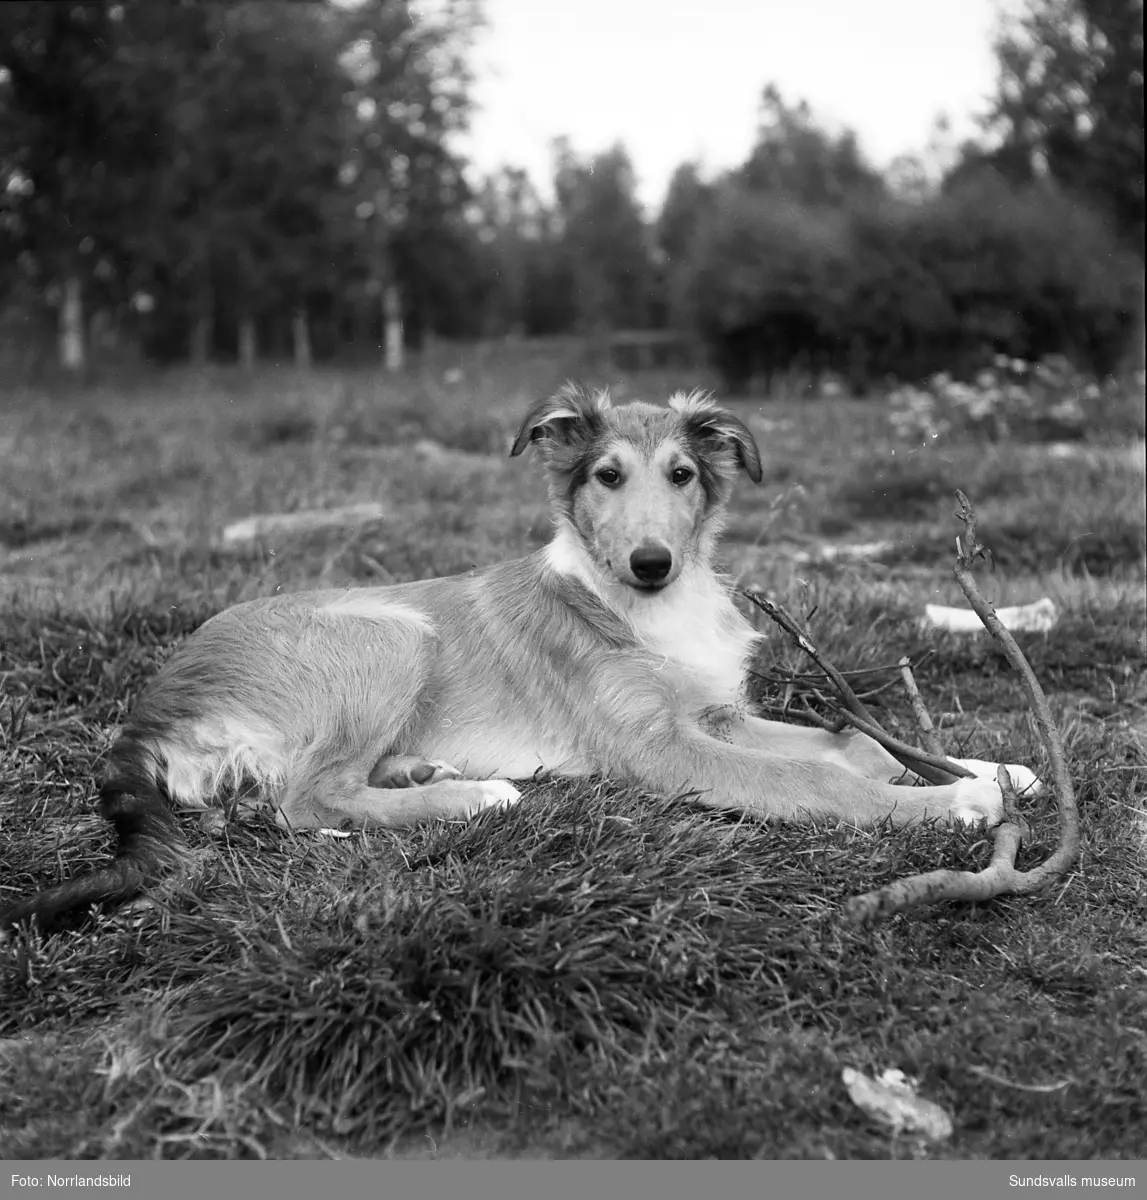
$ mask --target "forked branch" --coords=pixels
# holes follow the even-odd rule
[[[1060,814],[1060,843],[1050,859],[1029,871],[1018,871],[1014,863],[1026,829],[1016,810],[1016,791],[1005,767],[1000,766],[997,779],[1004,796],[1005,821],[991,832],[994,848],[990,864],[980,872],[940,870],[904,879],[848,901],[844,916],[854,924],[870,924],[916,906],[949,900],[978,901],[1005,894],[1031,894],[1065,873],[1079,854],[1079,816],[1061,737],[1040,684],[1013,637],[980,592],[971,570],[976,560],[989,555],[978,539],[976,515],[965,493],[956,491],[960,506],[955,515],[965,524],[964,538],[958,540],[954,574],[971,608],[1001,645],[1028,697],[1047,756]],[[887,736],[795,620],[782,607],[752,592],[744,595],[780,625],[831,679],[840,697],[843,718],[882,743],[903,763],[931,782],[941,783],[970,773],[945,758],[906,659],[900,660],[905,686],[928,751],[920,751]]]
[[[810,634],[782,605],[755,591],[742,591],[742,595],[754,605],[763,611],[794,640],[798,647],[812,659],[833,685],[840,700],[841,708],[837,716],[846,723],[859,729],[879,742],[904,766],[929,782],[938,785],[950,783],[959,778],[972,777],[973,773],[940,753],[933,754],[909,745],[885,733],[876,718],[857,696],[843,675],[823,654],[812,640]]]

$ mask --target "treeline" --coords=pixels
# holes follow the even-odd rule
[[[60,354],[66,365],[80,366],[93,317],[102,336],[126,335],[154,358],[241,358],[292,351],[302,363],[354,340],[379,346],[385,313],[405,307],[411,330],[436,323],[457,302],[453,265],[473,237],[465,212],[471,197],[450,138],[465,126],[469,104],[466,56],[477,13],[471,0],[448,0],[416,10],[400,0],[372,0],[350,7],[288,0],[92,0],[84,2],[0,4],[0,288],[9,313],[59,315]]]
[[[97,0],[82,4],[0,4],[0,334],[52,325],[64,364],[82,366],[88,342],[120,340],[157,359],[327,358],[397,352],[431,334],[460,339],[672,328],[697,338],[735,387],[788,370],[833,371],[859,389],[884,379],[972,369],[995,352],[1030,359],[1061,352],[1093,372],[1115,371],[1141,341],[1143,229],[1142,7],[1140,0],[1037,0],[998,36],[999,94],[979,142],[958,147],[945,162],[902,160],[884,175],[867,165],[851,133],[825,130],[806,107],[765,89],[755,146],[744,164],[714,179],[684,163],[655,217],[640,208],[632,164],[622,146],[587,158],[559,141],[546,189],[513,167],[476,180],[457,150],[470,113],[468,51],[479,14],[472,0],[412,7],[399,0],[371,0],[356,7],[277,0]]]

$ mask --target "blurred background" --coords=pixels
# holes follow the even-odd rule
[[[581,338],[624,368],[708,364],[728,388],[765,394],[791,374],[854,394],[943,372],[965,377],[1004,357],[1031,362],[1059,355],[1093,378],[1141,367],[1144,222],[1142,4],[1137,0],[1035,0],[995,7],[987,0],[780,3],[490,0],[291,2],[287,0],[99,0],[0,4],[0,380],[89,373],[126,364],[386,363],[392,370],[439,340],[478,342]]]

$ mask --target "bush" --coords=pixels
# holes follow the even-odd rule
[[[709,347],[715,364],[733,391],[747,386],[754,376],[769,380],[777,371],[791,369],[836,370],[841,366],[834,333],[841,323],[840,308],[847,288],[848,234],[845,218],[834,211],[810,209],[780,198],[761,195],[732,182],[719,192],[712,209],[702,221],[686,264],[676,277],[672,305],[680,322],[694,327]]]
[[[946,298],[956,325],[936,330],[934,370],[949,368],[965,372],[986,364],[992,353],[1033,361],[1060,354],[1092,373],[1105,375],[1117,369],[1132,337],[1142,305],[1141,264],[1121,246],[1102,218],[1046,183],[1016,190],[990,171],[971,178],[951,193],[939,197],[904,228],[913,249]]]
[[[1039,441],[1079,439],[1096,432],[1142,435],[1144,375],[1141,371],[1131,377],[1098,382],[1077,370],[1063,356],[1052,356],[1034,365],[999,354],[990,368],[979,372],[971,383],[956,382],[947,372],[935,375],[925,386],[904,386],[890,393],[890,421],[897,435],[913,441],[931,441],[950,433],[979,435],[994,442],[1011,437]],[[1138,428],[1129,427],[1128,416],[1136,412]]]
[[[853,389],[863,390],[888,378],[923,380],[942,370],[966,377],[988,366],[996,354],[1029,362],[1060,355],[1091,374],[1106,375],[1121,367],[1142,312],[1141,265],[1097,216],[1045,183],[1017,190],[992,173],[980,173],[950,192],[921,203],[866,199],[838,209],[803,207],[730,181],[722,185],[675,281],[676,312],[701,335],[731,389],[793,368],[841,374]]]

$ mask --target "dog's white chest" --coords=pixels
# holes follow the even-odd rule
[[[683,590],[670,597],[653,599],[653,603],[628,614],[635,632],[648,652],[663,659],[662,669],[672,673],[674,686],[682,693],[682,700],[692,709],[737,703],[742,697],[747,661],[756,636],[724,596],[700,595]]]

